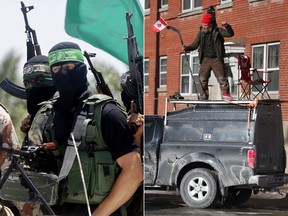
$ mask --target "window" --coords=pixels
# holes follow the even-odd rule
[[[252,67],[254,68],[261,69],[265,71],[268,71],[270,73],[263,73],[263,79],[266,80],[271,79],[271,82],[268,87],[268,91],[273,91],[278,92],[279,90],[279,59],[280,43],[267,43],[269,44],[264,44],[256,45],[252,46]]]
[[[232,120],[234,121],[228,120],[224,121],[219,119],[206,121],[194,119],[191,122],[191,119],[180,119],[177,121],[171,121],[165,130],[164,137],[164,142],[221,142],[219,143],[227,142],[232,143],[247,142],[249,141],[249,134],[247,131],[247,121],[238,121]],[[253,139],[253,131],[250,135]],[[252,121],[251,124],[255,124]]]
[[[188,11],[200,9],[202,8],[202,0],[182,0],[182,11]]]
[[[197,93],[196,92],[195,86],[193,82],[197,83],[197,90],[200,89],[198,73],[199,69],[199,60],[198,55],[196,52],[193,54],[186,54],[186,56],[183,54],[181,57],[181,72],[180,77],[181,75],[180,82],[181,89],[180,90],[181,94],[185,95],[189,95]],[[193,77],[191,77],[191,69],[192,71]]]
[[[148,119],[148,121],[145,117],[145,143],[151,142],[153,139],[155,131],[157,125],[156,125],[158,121],[151,119],[153,120]]]
[[[161,4],[159,10],[160,13],[168,10],[168,0],[161,0],[160,3]]]
[[[145,10],[151,9],[150,8],[150,0],[145,0]]]
[[[161,7],[168,6],[168,0],[161,0]]]
[[[167,73],[167,57],[160,57],[160,87],[166,87],[166,83],[167,83],[166,79]]]
[[[145,59],[144,62],[144,87],[149,87],[149,59]]]

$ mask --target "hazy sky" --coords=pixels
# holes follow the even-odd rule
[[[128,68],[128,66],[105,52],[94,47],[85,42],[70,36],[66,33],[64,28],[65,14],[66,0],[23,0],[22,2],[27,6],[34,6],[34,9],[27,13],[27,15],[30,27],[36,31],[38,42],[41,48],[42,54],[47,55],[51,47],[62,41],[69,41],[78,43],[82,50],[86,50],[88,52],[93,52],[97,53],[96,60],[104,61],[110,64],[121,73],[126,72]],[[0,15],[1,33],[0,48],[0,61],[7,53],[13,49],[17,54],[22,56],[19,67],[20,72],[22,75],[22,68],[27,59],[26,46],[26,39],[24,19],[21,9],[21,1],[15,0],[1,0]],[[143,4],[144,0],[139,1]]]

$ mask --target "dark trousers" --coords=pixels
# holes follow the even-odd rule
[[[224,61],[222,61],[217,58],[210,58],[204,57],[199,71],[200,88],[200,99],[208,100],[209,97],[208,82],[211,75],[211,70],[213,70],[215,76],[220,86],[222,94],[223,93],[229,93],[229,85],[228,80],[226,77],[225,72]]]

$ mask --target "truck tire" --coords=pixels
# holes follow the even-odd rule
[[[228,195],[224,202],[224,206],[228,207],[239,206],[243,204],[250,199],[252,192],[252,190],[248,188],[237,189],[235,188],[229,188]]]
[[[215,174],[210,170],[203,168],[197,168],[192,170],[191,170],[185,174],[180,184],[180,193],[183,200],[189,207],[196,208],[206,208],[214,204],[215,203],[218,196],[218,191],[217,178]]]

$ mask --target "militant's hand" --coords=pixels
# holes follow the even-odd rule
[[[140,113],[135,113],[134,110],[134,101],[132,101],[131,104],[131,114],[128,119],[128,124],[129,128],[134,127],[136,126],[136,130],[134,134],[133,133],[134,138],[139,145],[141,145],[141,141],[143,133],[144,123],[144,115]]]
[[[30,127],[31,121],[31,115],[27,115],[23,120],[21,123],[20,129],[23,133],[27,133]]]

